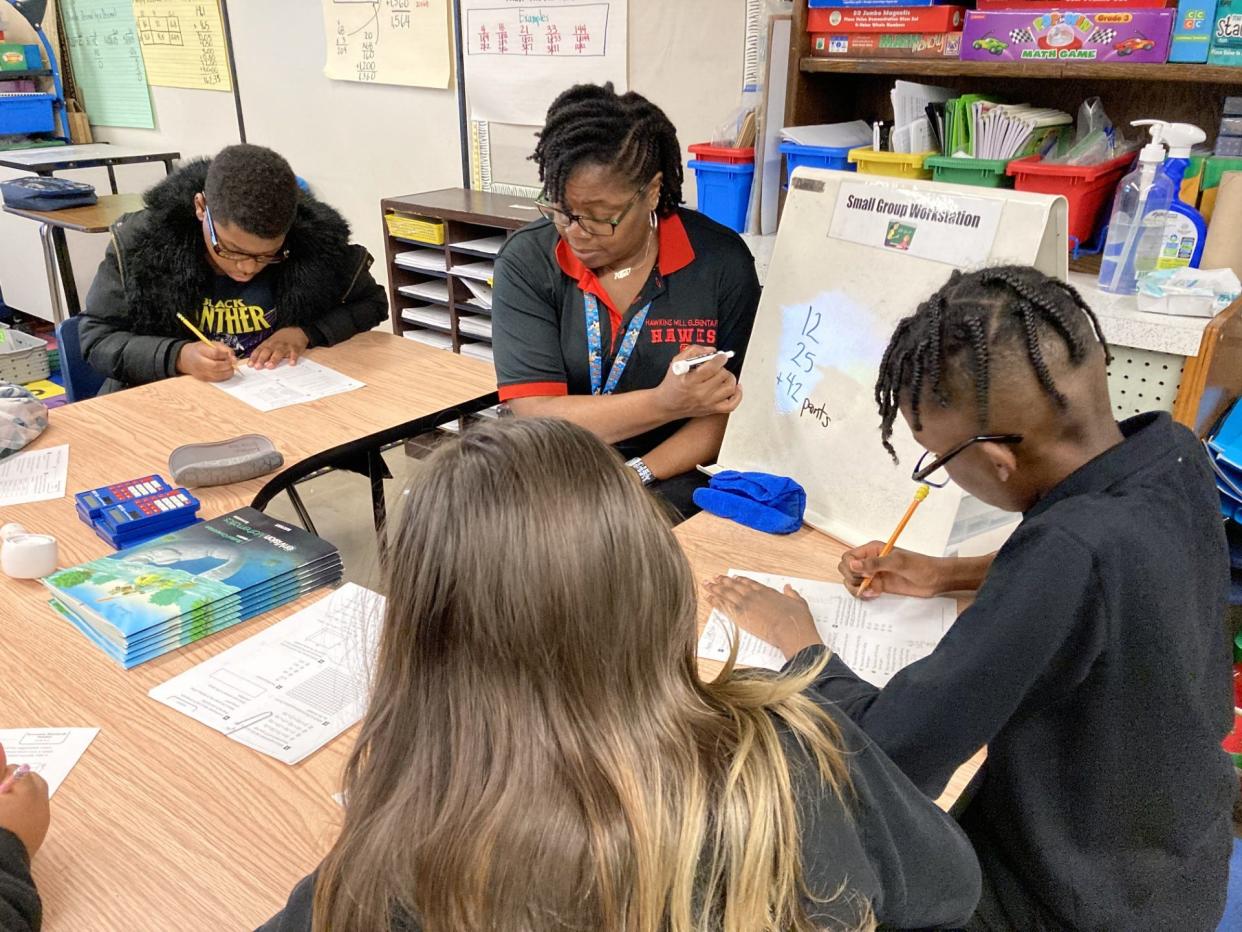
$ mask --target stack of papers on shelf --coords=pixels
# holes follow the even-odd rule
[[[336,586],[344,572],[340,555],[334,545],[302,529],[286,525],[248,506],[211,520],[186,527],[130,549],[61,570],[42,580],[54,597],[51,605],[109,656],[127,669],[289,602],[323,586]]]
[[[780,132],[782,140],[799,145],[839,148],[851,148],[870,143],[872,139],[872,128],[866,121],[856,120],[842,123],[786,127]]]
[[[368,676],[383,618],[385,598],[352,582],[319,601],[149,691],[150,697],[245,745],[288,764],[296,764],[355,724],[365,712]]]
[[[1033,154],[1047,154],[1056,150],[1063,127],[1069,127],[1074,122],[1070,114],[1054,109],[1032,107],[1027,104],[1001,104],[988,101],[976,101],[971,106],[973,156],[982,159],[1006,159]]]
[[[418,323],[447,330],[451,328],[451,318],[448,310],[432,306],[422,306],[402,309],[401,315],[404,320],[414,323]]]
[[[743,576],[779,590],[788,583],[807,601],[821,638],[858,676],[881,688],[902,668],[931,654],[958,615],[956,601],[947,598],[917,599],[886,595],[869,602],[856,599],[841,584],[730,569],[729,576]],[[738,641],[737,664],[779,670],[788,659],[774,646],[738,628],[721,612],[714,609],[698,642],[698,656],[719,661],[727,660],[732,640]]]
[[[943,110],[943,104],[958,93],[951,89],[898,80],[890,94],[894,115],[894,122],[890,140],[892,151],[900,153],[917,153],[938,150],[939,118],[934,130],[928,113]]]
[[[494,362],[494,354],[491,346],[483,343],[463,343],[461,346],[461,354],[484,360],[490,362]]]
[[[492,334],[492,323],[489,317],[478,315],[458,315],[458,329],[463,334],[490,339]]]
[[[421,330],[409,330],[402,334],[403,337],[438,349],[452,350],[452,337],[439,331]]]
[[[462,279],[473,296],[467,303],[484,309],[491,310],[493,298],[493,288],[485,282],[468,278]]]
[[[472,262],[459,263],[452,266],[451,273],[462,278],[471,278],[490,283],[494,275],[494,262],[486,260],[481,260]]]
[[[404,295],[442,303],[447,303],[449,299],[448,286],[446,281],[428,281],[402,286],[397,290]]]
[[[446,260],[443,252],[430,249],[415,249],[398,253],[394,257],[394,263],[403,268],[416,271],[428,271],[444,273],[446,266]]]
[[[506,237],[502,234],[450,244],[452,248],[468,250],[496,255],[504,245]]]

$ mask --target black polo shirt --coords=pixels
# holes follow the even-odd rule
[[[927,794],[938,796],[955,768],[987,744],[988,758],[981,786],[960,820],[978,854],[985,880],[979,915],[989,929],[1214,930],[1224,906],[1237,778],[1221,743],[1233,723],[1230,647],[1225,619],[1230,568],[1215,485],[1204,451],[1189,430],[1154,412],[1123,422],[1124,441],[1078,469],[1033,507],[996,557],[980,591],[930,656],[901,670],[881,691],[859,679],[837,655],[831,658],[815,688],[857,722]]]
[[[494,351],[500,399],[591,393],[583,294],[590,293],[598,298],[605,380],[627,324],[650,301],[651,305],[636,346],[617,385],[616,392],[654,388],[662,381],[673,358],[687,345],[711,345],[736,353],[726,367],[736,375],[740,373],[758,302],[759,286],[751,253],[737,234],[696,211],[680,210],[659,222],[659,260],[632,305],[622,311],[614,307],[597,277],[577,259],[549,220],[541,219],[516,232],[499,252],[494,279],[493,324]],[[617,445],[625,456],[643,456],[682,426],[685,421],[676,421]]]

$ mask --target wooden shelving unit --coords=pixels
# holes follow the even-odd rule
[[[491,333],[491,307],[470,288],[473,283],[481,291],[490,288],[490,273],[497,251],[511,233],[539,217],[533,200],[456,188],[382,199],[381,206],[389,280],[390,318],[394,333],[457,352],[490,359]],[[444,232],[442,245],[393,234],[388,219],[393,214],[437,223]]]
[[[1127,135],[1137,134],[1127,125],[1131,120],[1149,117],[1190,122],[1204,128],[1211,143],[1219,123],[1221,103],[1224,96],[1242,94],[1242,68],[1188,64],[1160,64],[963,61],[952,59],[824,59],[810,56],[806,0],[796,0],[788,65],[788,87],[784,125],[790,126],[859,119],[892,119],[888,95],[895,77],[926,81],[967,91],[994,93],[1007,99],[1055,107],[1075,115],[1085,97],[1100,96],[1113,122],[1126,126]]]

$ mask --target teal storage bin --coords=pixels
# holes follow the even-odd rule
[[[983,159],[947,156],[940,155],[926,158],[924,166],[933,170],[933,181],[994,188],[1012,188],[1015,180],[1005,172],[1011,159]]]
[[[754,173],[754,163],[734,164],[693,160],[686,164],[695,171],[696,177],[698,211],[739,233],[744,232]]]
[[[49,94],[14,94],[0,96],[0,135],[8,135],[52,132],[55,128],[55,120],[53,112],[54,95]]]

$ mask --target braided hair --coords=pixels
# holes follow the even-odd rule
[[[914,430],[921,429],[920,407],[926,393],[944,408],[950,404],[948,380],[972,383],[979,429],[987,430],[993,356],[1013,352],[1023,356],[1032,368],[1044,393],[1062,410],[1069,404],[1053,379],[1044,353],[1050,339],[1057,339],[1065,346],[1071,366],[1078,367],[1096,342],[1103,347],[1107,362],[1112,360],[1097,317],[1074,288],[1031,267],[1010,265],[988,268],[965,274],[955,270],[946,284],[898,324],[883,357],[874,393],[881,418],[881,439],[887,451],[896,460],[891,438],[901,399],[908,393]]]
[[[618,95],[610,82],[603,85],[579,84],[561,93],[550,106],[532,158],[537,164],[546,199],[554,204],[563,204],[565,186],[572,172],[582,164],[593,163],[611,167],[638,186],[646,184],[659,172],[663,174],[657,212],[667,216],[680,205],[683,173],[680,149],[674,126],[661,109],[634,91]]]

